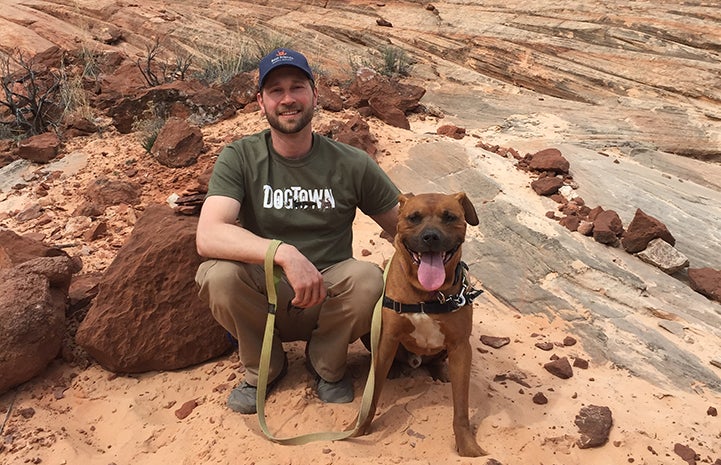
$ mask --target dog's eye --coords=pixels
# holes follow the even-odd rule
[[[411,223],[412,224],[416,224],[420,223],[422,219],[422,215],[418,212],[417,211],[410,214],[406,217],[407,221]]]
[[[444,211],[442,217],[442,221],[445,223],[451,223],[455,222],[458,218],[457,216],[452,213],[448,211]]]

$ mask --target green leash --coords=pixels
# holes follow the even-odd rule
[[[342,440],[354,435],[368,416],[372,400],[375,381],[375,366],[374,357],[377,351],[380,336],[382,303],[388,266],[384,273],[384,289],[374,308],[371,331],[371,360],[369,372],[360,407],[358,418],[355,426],[352,430],[336,432],[332,431],[310,433],[298,436],[285,438],[279,438],[271,434],[267,426],[265,415],[265,403],[274,329],[277,301],[277,286],[280,281],[281,269],[274,265],[274,256],[282,242],[278,240],[272,240],[267,250],[264,263],[266,283],[269,304],[258,375],[257,398],[257,412],[259,423],[263,432],[271,441],[285,445],[301,445],[316,441],[329,441]]]

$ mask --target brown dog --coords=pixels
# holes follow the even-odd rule
[[[399,195],[400,206],[397,232],[394,243],[396,252],[389,265],[382,317],[382,327],[378,349],[374,355],[375,369],[374,395],[368,416],[356,434],[366,434],[372,421],[383,385],[400,344],[416,355],[431,355],[446,350],[453,398],[453,426],[458,454],[470,457],[485,455],[484,450],[477,443],[469,421],[469,390],[472,350],[469,340],[472,324],[472,299],[480,293],[468,285],[465,270],[461,262],[461,245],[465,240],[466,224],[479,225],[476,211],[464,192],[451,195],[439,194]]]

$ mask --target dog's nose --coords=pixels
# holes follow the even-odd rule
[[[430,229],[423,232],[421,238],[424,243],[428,245],[432,245],[438,243],[440,240],[440,232],[434,229]]]

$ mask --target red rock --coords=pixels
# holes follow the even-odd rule
[[[198,405],[196,400],[191,400],[184,403],[180,408],[175,411],[175,416],[179,419],[184,419],[192,413],[192,412]]]
[[[688,274],[689,282],[692,289],[700,293],[710,299],[721,303],[721,270],[717,270],[710,268],[688,268]]]
[[[5,268],[10,268],[26,261],[41,257],[67,256],[67,253],[60,249],[47,246],[40,242],[29,237],[21,236],[10,230],[0,229],[0,269]]]
[[[139,116],[148,111],[148,107],[165,110],[154,117],[166,119],[172,117],[186,118],[193,116],[193,124],[207,124],[229,118],[236,113],[236,108],[221,90],[208,87],[196,80],[177,80],[147,89],[147,84],[140,89],[125,97],[119,97],[114,101],[105,102],[109,107],[107,113],[113,120],[113,124],[118,131],[124,134],[132,132]],[[253,106],[249,104],[247,108]]]
[[[191,126],[185,119],[173,117],[168,119],[163,127],[158,134],[156,139],[151,149],[151,153],[158,162],[165,166],[175,168],[189,166],[195,163],[202,151],[204,146],[202,133],[199,128]]]
[[[389,103],[387,98],[374,96],[367,100],[372,111],[372,114],[384,122],[392,126],[408,130],[410,130],[410,123],[407,118],[404,111]]]
[[[450,125],[444,125],[440,126],[437,130],[437,134],[442,135],[456,139],[463,139],[466,135],[466,130],[467,129],[448,124]]]
[[[536,344],[535,342],[535,347],[545,351],[549,351],[553,349],[553,344],[549,342],[537,342]]]
[[[66,256],[33,258],[13,267],[0,269],[0,355],[0,395],[11,388],[29,380],[42,372],[51,361],[56,358],[60,351],[65,330],[65,315],[67,303],[67,294],[74,267],[70,258]]]
[[[640,209],[637,209],[634,217],[628,226],[621,239],[621,243],[624,249],[629,253],[635,253],[644,250],[652,239],[660,238],[671,245],[675,245],[675,239],[664,224],[657,219],[645,213]]]
[[[97,132],[99,127],[85,117],[73,116],[64,121],[62,133],[64,138],[70,138],[89,135]]]
[[[41,205],[37,204],[34,204],[30,206],[19,212],[15,216],[15,220],[19,223],[23,223],[40,217],[43,213],[43,209]]]
[[[196,217],[177,215],[167,206],[150,205],[138,220],[130,237],[107,269],[99,285],[99,292],[76,334],[76,341],[107,370],[118,372],[133,373],[154,370],[173,370],[200,363],[223,354],[231,348],[226,332],[213,318],[207,306],[197,295],[194,273],[201,261],[195,249]]]
[[[698,455],[691,447],[678,443],[674,444],[674,451],[681,459],[685,461],[690,465],[696,465],[698,459],[699,459]]]
[[[345,122],[337,120],[332,121],[327,128],[318,131],[336,140],[348,144],[365,151],[375,160],[377,152],[377,140],[370,131],[370,128],[366,121],[360,116],[355,116]]]
[[[615,245],[618,243],[618,239],[623,233],[623,225],[617,213],[612,210],[607,210],[599,213],[593,222],[593,238],[598,242],[609,245]]]
[[[405,115],[407,111],[415,110],[419,106],[419,102],[426,90],[418,86],[393,81],[369,68],[365,67],[358,70],[353,81],[348,88],[348,106],[355,108],[370,107],[372,114],[388,124],[409,130],[410,125]]]
[[[87,242],[91,242],[101,237],[107,233],[107,223],[104,221],[97,221],[92,223],[90,228],[83,234],[83,239]]]
[[[573,375],[573,371],[567,357],[562,357],[551,361],[545,364],[544,368],[552,374],[560,378],[565,379],[570,379]]]
[[[529,168],[534,171],[549,171],[558,174],[566,174],[569,172],[570,164],[562,155],[560,151],[554,148],[549,148],[539,151],[532,155],[529,165]]]
[[[327,85],[320,80],[315,84],[318,91],[318,106],[325,110],[332,112],[338,112],[342,111],[344,106],[342,98]]]
[[[136,205],[140,203],[140,188],[137,184],[125,181],[118,180],[114,180],[100,177],[89,184],[86,190],[85,195],[91,203],[94,212],[102,212],[109,206],[122,204],[131,205]]]
[[[553,176],[551,177],[545,177],[535,180],[531,184],[531,188],[538,194],[544,196],[548,196],[558,193],[559,188],[563,186],[563,179]]]
[[[241,108],[245,107],[250,104],[256,103],[257,85],[257,78],[252,72],[238,73],[228,80],[218,85],[219,90],[232,102]]]
[[[47,132],[23,140],[19,143],[19,147],[17,151],[17,155],[22,158],[37,163],[46,163],[57,157],[60,145],[60,141],[57,135],[53,132]]]
[[[578,230],[581,220],[575,215],[570,215],[561,219],[559,223],[570,231],[574,232]]]
[[[580,410],[575,419],[575,423],[580,430],[581,436],[576,443],[580,449],[583,449],[603,446],[608,440],[609,435],[613,422],[611,410],[607,407],[603,406],[590,405]]]
[[[502,347],[510,343],[510,338],[506,337],[501,337],[482,335],[479,340],[484,344],[492,347],[497,349]]]

